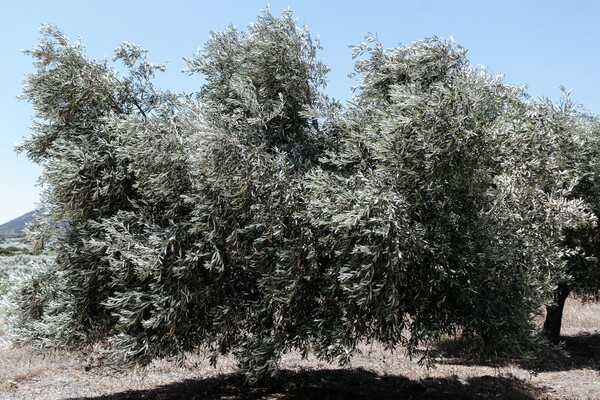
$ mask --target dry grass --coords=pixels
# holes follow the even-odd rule
[[[563,332],[565,336],[565,356],[539,361],[533,366],[512,365],[503,367],[484,365],[466,365],[454,359],[442,359],[434,369],[428,369],[411,360],[401,352],[391,353],[376,345],[362,345],[362,354],[355,357],[351,369],[341,369],[314,359],[304,360],[297,354],[286,354],[283,359],[281,374],[273,380],[268,388],[250,388],[243,386],[243,378],[233,373],[234,363],[231,358],[222,358],[214,370],[203,356],[193,356],[182,366],[175,366],[165,362],[157,362],[143,372],[135,371],[116,376],[99,369],[87,371],[84,364],[68,354],[54,354],[42,356],[25,349],[0,349],[0,399],[278,399],[561,399],[600,399],[600,304],[583,304],[577,300],[569,299],[566,306]]]

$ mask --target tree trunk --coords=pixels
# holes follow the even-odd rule
[[[542,332],[551,343],[558,344],[560,340],[560,335],[562,320],[562,316],[565,302],[571,290],[566,284],[560,284],[554,293],[554,305],[546,307],[547,315],[543,327]]]

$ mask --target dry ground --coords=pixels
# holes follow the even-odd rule
[[[0,399],[265,399],[521,399],[600,399],[600,304],[583,304],[576,300],[568,299],[565,311],[564,330],[566,356],[549,360],[541,360],[534,366],[513,365],[502,367],[468,364],[452,358],[440,359],[435,369],[428,369],[409,359],[402,353],[390,353],[375,345],[363,345],[361,355],[354,357],[351,369],[342,369],[313,359],[303,360],[296,354],[289,354],[283,357],[281,373],[269,388],[249,388],[242,385],[243,379],[233,373],[234,361],[228,357],[220,360],[216,369],[209,367],[207,360],[200,356],[194,356],[181,367],[158,361],[144,372],[134,371],[124,375],[115,376],[98,369],[86,370],[85,365],[69,354],[37,355],[28,350],[0,348]],[[0,327],[0,343],[3,334]]]

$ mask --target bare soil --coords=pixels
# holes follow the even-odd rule
[[[466,363],[458,357],[448,357],[437,360],[435,368],[429,369],[408,358],[403,352],[388,352],[378,345],[361,345],[362,354],[354,357],[351,368],[342,369],[315,359],[302,360],[299,354],[294,353],[283,356],[281,373],[266,387],[251,388],[244,385],[242,377],[234,373],[235,364],[233,358],[225,357],[219,360],[216,368],[210,367],[207,359],[202,355],[190,356],[183,366],[179,366],[163,361],[156,362],[144,371],[133,371],[120,375],[114,375],[100,368],[89,369],[86,363],[69,354],[59,353],[41,355],[27,349],[0,348],[0,399],[238,399],[499,399],[600,399],[600,304],[583,303],[575,299],[568,299],[563,324],[564,354],[525,365],[513,364],[506,366],[483,365]],[[0,326],[0,346],[3,333]]]

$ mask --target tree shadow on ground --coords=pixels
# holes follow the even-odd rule
[[[550,372],[567,371],[581,369],[592,369],[600,371],[600,333],[589,333],[585,332],[577,335],[561,337],[561,342],[556,351],[548,352],[536,359],[530,360],[515,360],[514,363],[523,368],[531,371],[542,372]],[[476,360],[470,359],[466,356],[468,344],[461,339],[453,339],[441,343],[436,347],[442,356],[442,358],[435,361],[445,364],[473,365],[502,366],[497,363],[483,360]]]
[[[522,367],[540,372],[565,371],[580,369],[592,369],[600,371],[600,333],[582,333],[574,336],[565,336],[561,337],[560,351],[558,351],[554,354],[529,362],[523,363]]]
[[[362,369],[344,370],[322,370],[282,371],[264,387],[245,387],[243,377],[237,374],[230,374],[202,379],[186,380],[162,386],[149,390],[126,391],[105,396],[86,398],[88,400],[121,400],[144,399],[160,400],[181,399],[237,399],[242,400],[265,399],[292,399],[296,400],[337,399],[469,399],[492,399],[505,398],[527,400],[538,398],[545,390],[511,376],[484,376],[471,378],[464,382],[455,377],[445,378],[431,378],[415,381],[402,376],[382,376]]]

